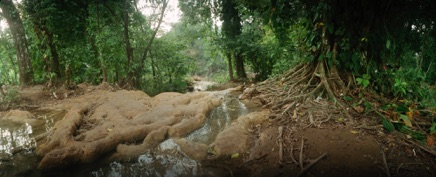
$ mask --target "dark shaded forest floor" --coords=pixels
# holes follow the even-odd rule
[[[358,114],[351,109],[352,120],[347,119],[339,112],[331,107],[331,103],[327,100],[312,100],[300,106],[308,112],[296,112],[286,120],[278,120],[269,118],[270,111],[262,106],[260,102],[252,99],[241,100],[248,105],[259,105],[259,113],[249,114],[246,119],[237,120],[245,127],[242,134],[248,141],[241,147],[242,151],[238,157],[226,155],[211,159],[203,158],[205,166],[210,166],[216,168],[218,176],[352,176],[436,176],[436,156],[430,153],[435,151],[436,147],[427,147],[399,132],[387,133],[377,118],[373,115]],[[95,86],[81,84],[70,90],[62,88],[58,89],[47,89],[42,86],[37,86],[21,89],[19,101],[11,103],[2,102],[2,109],[0,113],[0,118],[4,117],[9,110],[16,109],[31,111],[43,107],[55,107],[77,99],[106,91],[120,94],[117,99],[128,99],[127,92],[106,84]],[[212,90],[223,90],[228,88],[239,87],[234,90],[243,90],[242,83],[236,83],[232,82],[213,87]],[[231,141],[240,140],[238,134],[234,134],[227,141],[232,148]],[[253,117],[263,117],[255,120]],[[105,128],[109,132],[114,130]],[[243,125],[244,121],[250,122]]]
[[[270,114],[267,126],[259,126],[256,131],[252,133],[252,137],[255,141],[256,149],[249,152],[250,158],[239,161],[232,159],[226,162],[235,172],[234,176],[368,176],[436,176],[436,145],[429,147],[420,143],[409,136],[399,132],[388,133],[383,127],[379,117],[373,113],[358,113],[349,104],[346,109],[351,114],[351,119],[347,119],[342,110],[338,110],[331,101],[322,99],[308,101],[302,104],[299,109],[285,119],[274,119]],[[260,94],[256,90],[257,85],[233,82],[228,82],[215,87],[221,89],[242,85],[246,88],[244,93],[248,93],[243,99],[246,104],[250,103],[262,106],[264,95],[253,96],[252,94]]]

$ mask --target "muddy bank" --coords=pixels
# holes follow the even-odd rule
[[[175,93],[164,93],[151,97],[142,92],[121,90],[117,91],[103,90],[99,89],[77,97],[63,100],[54,106],[42,109],[63,110],[65,114],[54,126],[49,132],[38,136],[38,145],[35,152],[43,158],[37,167],[44,170],[68,167],[74,165],[90,163],[98,159],[108,162],[116,160],[126,161],[134,159],[148,150],[154,148],[167,139],[173,139],[190,158],[201,161],[203,160],[224,159],[236,154],[242,154],[248,151],[252,140],[249,133],[260,126],[261,122],[265,121],[267,117],[267,112],[259,112],[240,117],[234,122],[229,117],[239,117],[238,113],[232,115],[236,108],[221,104],[226,95],[241,91],[241,87],[222,91],[208,92],[198,92],[185,94]],[[217,117],[227,117],[225,122],[218,122],[220,128],[212,131],[213,136],[207,135],[211,138],[208,143],[201,143],[187,140],[187,135],[202,127],[210,113],[220,105],[221,112],[214,114],[224,114]],[[15,114],[19,117],[22,113],[25,120],[32,114],[24,111],[11,111],[10,115]],[[238,102],[227,104],[245,108],[242,102]],[[17,119],[12,116],[5,116],[5,119]]]

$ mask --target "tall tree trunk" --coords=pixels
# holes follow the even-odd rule
[[[239,44],[238,43],[238,38],[242,32],[241,31],[242,27],[241,20],[237,6],[237,4],[232,0],[222,0],[222,7],[221,11],[223,23],[222,24],[222,30],[226,41],[229,41],[226,45],[227,50],[236,48]],[[242,79],[246,78],[246,73],[245,73],[243,57],[242,57],[240,49],[236,49],[238,50],[233,50],[229,53],[227,57],[229,61],[229,74],[231,73],[230,68],[232,64],[230,61],[232,57],[235,62],[236,72],[238,79]],[[233,73],[230,74],[231,80],[233,80]]]
[[[140,78],[143,72],[145,60],[146,60],[149,50],[150,52],[151,47],[159,29],[160,29],[161,23],[162,23],[165,12],[166,9],[168,4],[168,0],[165,0],[162,2],[163,4],[158,24],[151,37],[147,45],[144,49],[140,62],[140,66],[136,71],[137,79],[135,83],[136,87],[139,87],[141,83],[140,80]]]
[[[233,70],[232,55],[231,53],[227,53],[228,65],[228,69],[229,73],[230,81],[234,81]]]
[[[32,82],[33,76],[33,72],[28,51],[28,44],[25,36],[25,32],[23,24],[18,11],[14,4],[13,4],[12,0],[1,0],[0,5],[1,10],[2,8],[2,15],[6,20],[11,30],[13,36],[14,46],[16,51],[18,64],[19,64],[20,84],[22,86],[28,85]]]
[[[127,77],[127,82],[131,87],[133,84],[134,74],[132,66],[133,58],[133,50],[131,46],[129,32],[129,10],[130,2],[129,0],[125,0],[124,6],[123,19],[123,33],[126,51],[127,63],[126,69]]]
[[[235,62],[236,72],[238,79],[245,79],[247,78],[244,66],[244,59],[240,53],[239,52],[235,52]]]
[[[54,41],[54,35],[51,33],[46,31],[46,33],[48,41],[48,45],[50,49],[51,57],[51,72],[54,72],[56,76],[56,79],[61,79],[62,77],[61,71],[60,69],[59,54],[58,54],[56,45]]]

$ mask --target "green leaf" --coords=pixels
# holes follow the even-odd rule
[[[386,48],[389,49],[390,49],[391,44],[390,41],[391,40],[387,40],[386,44]]]
[[[417,140],[422,141],[426,139],[426,135],[424,133],[417,131],[413,130],[409,127],[408,127],[405,125],[401,123],[395,123],[394,126],[398,131],[411,136],[413,138]]]
[[[330,34],[333,34],[334,28],[334,27],[335,26],[331,25],[326,26],[328,27],[328,30]]]
[[[397,112],[403,114],[409,111],[409,109],[405,104],[401,104],[397,106],[396,105],[395,110]]]
[[[232,159],[237,158],[239,157],[239,153],[234,153],[236,154],[232,154],[231,157]]]
[[[362,84],[365,88],[369,85],[369,81],[367,80],[363,80]]]
[[[361,78],[356,78],[357,84],[360,85],[362,84],[363,79]]]
[[[430,134],[436,133],[436,122],[433,122],[431,127],[430,130]]]
[[[369,102],[364,102],[365,109],[368,110],[372,109],[372,104]]]
[[[363,74],[363,78],[367,80],[368,80],[372,77],[371,76],[367,74]]]
[[[412,124],[410,120],[406,115],[400,114],[400,120],[404,120],[402,121],[404,122],[406,126],[411,127],[412,127]]]
[[[344,95],[344,100],[347,101],[352,101],[354,99],[351,97],[346,95],[345,97]]]
[[[407,86],[407,83],[405,82],[401,82],[401,86]]]
[[[321,54],[318,59],[318,61],[320,61],[324,59],[325,57],[325,55],[323,54]]]
[[[393,132],[395,129],[394,125],[387,119],[386,118],[382,118],[383,125],[385,129],[389,132]]]

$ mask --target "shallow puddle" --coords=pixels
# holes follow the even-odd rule
[[[53,127],[55,122],[61,119],[65,113],[64,111],[43,110],[39,110],[32,113],[35,117],[31,120],[31,124],[27,123],[19,123],[6,120],[0,120],[0,176],[39,176],[36,169],[39,159],[34,153],[34,151],[37,145],[37,141],[42,139],[38,138],[38,135],[46,133]]]
[[[223,131],[227,127],[239,116],[247,114],[251,111],[238,99],[237,95],[227,94],[223,96],[222,104],[218,107],[213,110],[208,117],[203,127],[189,134],[187,137],[188,140],[195,142],[203,143],[208,145],[212,143],[219,132]]]
[[[139,156],[137,159],[130,163],[122,162],[113,162],[108,165],[99,168],[90,172],[90,176],[97,177],[104,177],[108,176],[112,177],[131,176],[198,176],[201,172],[201,165],[197,162],[184,155],[176,143],[172,139],[168,139],[160,144],[156,149],[149,150],[145,153]]]

